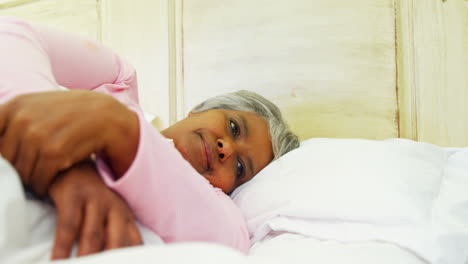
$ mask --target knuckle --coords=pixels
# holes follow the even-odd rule
[[[57,229],[61,230],[61,232],[64,238],[68,238],[69,236],[73,236],[79,227],[79,226],[78,222],[72,219],[69,219],[62,221],[57,224]]]
[[[62,154],[64,146],[65,145],[63,141],[54,141],[44,146],[43,153],[42,153],[45,157],[50,158],[56,158],[60,156]]]
[[[57,229],[61,231],[62,235],[66,236],[64,237],[73,236],[78,229],[79,227],[79,223],[78,219],[76,219],[75,215],[69,215],[69,216],[62,220],[57,223]]]
[[[30,142],[42,142],[46,134],[44,130],[38,126],[31,126],[26,132],[26,137],[29,141]]]
[[[30,114],[25,111],[17,111],[15,115],[14,116],[13,122],[17,125],[21,127],[26,127],[32,122]]]
[[[102,232],[98,230],[93,230],[85,232],[81,235],[81,239],[85,241],[87,243],[91,245],[96,245],[100,244],[104,236]]]
[[[16,109],[19,105],[21,101],[25,96],[24,94],[20,95],[19,95],[15,97],[8,102],[7,101],[6,106],[12,109]]]
[[[68,196],[67,199],[69,202],[69,204],[82,204],[86,198],[86,189],[84,188],[76,188],[76,186],[72,185],[66,185],[66,190],[64,190],[66,196]]]
[[[65,230],[72,230],[77,229],[81,220],[79,218],[81,209],[83,205],[83,196],[81,192],[75,190],[80,189],[78,188],[69,187],[66,185],[52,185],[50,192],[51,199],[52,199],[56,207],[58,217],[57,228]]]

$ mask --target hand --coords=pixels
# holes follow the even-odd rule
[[[78,162],[88,158],[93,153],[102,152],[108,159],[110,166],[118,176],[122,176],[131,164],[137,151],[139,132],[138,117],[125,106],[110,96],[97,92],[77,90],[72,91],[61,91],[36,93],[19,96],[0,107],[0,152],[17,170],[24,184],[31,185],[34,191],[40,196],[45,195],[47,190],[54,178],[60,171],[68,168]]]
[[[52,252],[52,259],[59,259],[68,258],[75,240],[79,240],[77,256],[81,256],[95,253],[108,249],[138,245],[142,244],[141,236],[136,226],[133,214],[122,199],[105,185],[100,178],[92,162],[83,162],[62,173],[51,186],[49,193],[57,209],[57,219],[55,240]]]

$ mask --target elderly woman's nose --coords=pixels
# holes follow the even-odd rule
[[[233,143],[228,141],[218,140],[217,143],[217,149],[218,155],[221,161],[223,161],[227,159],[232,155],[233,151]]]

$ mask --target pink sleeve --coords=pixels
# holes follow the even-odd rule
[[[246,252],[249,247],[249,239],[245,222],[240,211],[228,196],[214,188],[185,161],[175,148],[150,125],[144,119],[138,105],[137,83],[134,69],[113,53],[98,43],[82,39],[72,35],[37,26],[12,18],[0,18],[0,104],[20,94],[44,91],[57,90],[59,85],[69,88],[90,89],[110,94],[136,112],[140,121],[140,139],[137,155],[128,171],[118,181],[114,181],[104,162],[98,159],[98,168],[106,183],[125,198],[140,221],[157,233],[167,242],[197,241],[218,242]]]
[[[0,102],[4,102],[20,94],[43,91],[58,90],[59,85],[71,89],[106,90],[127,97],[137,104],[138,100],[136,77],[134,69],[108,49],[96,42],[84,39],[72,34],[57,31],[41,26],[31,24],[14,18],[2,17],[0,21],[0,80]]]
[[[140,221],[161,236],[164,241],[169,242],[197,241],[216,242],[247,252],[250,246],[248,233],[244,219],[240,210],[227,195],[220,190],[215,188],[184,160],[173,144],[156,131],[139,114],[140,124],[140,142],[137,154],[133,163],[124,176],[115,181],[102,162],[98,162],[98,166],[103,173],[104,179],[109,186],[124,196]]]

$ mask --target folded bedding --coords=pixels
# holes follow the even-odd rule
[[[231,263],[283,263],[287,261],[297,263],[351,263],[464,264],[468,255],[468,148],[450,149],[413,141],[400,139],[381,141],[354,139],[313,139],[302,142],[300,147],[268,165],[251,181],[238,188],[231,196],[244,213],[251,236],[253,247],[247,257],[230,248],[206,243],[188,243],[164,245],[157,235],[140,226],[146,246],[115,250],[87,257],[67,260],[63,263],[127,263],[131,261],[138,263],[176,263],[192,261],[207,263],[224,262]],[[27,197],[13,168],[0,157],[0,192],[3,196],[0,200],[0,257],[0,263],[35,263],[48,260],[54,236],[55,214],[54,208],[49,204]]]

